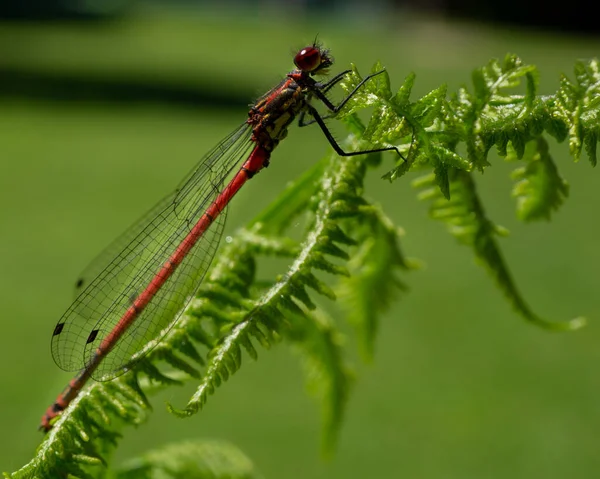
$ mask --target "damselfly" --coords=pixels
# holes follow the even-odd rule
[[[57,416],[69,405],[90,378],[102,381],[111,379],[131,368],[135,361],[148,352],[145,346],[150,339],[158,340],[168,332],[198,288],[214,256],[223,232],[227,205],[245,183],[268,164],[273,150],[286,136],[288,127],[297,116],[301,127],[316,122],[338,155],[347,156],[389,150],[398,151],[394,146],[357,152],[344,152],[334,139],[321,116],[311,102],[315,100],[322,102],[332,115],[336,114],[361,87],[368,80],[382,71],[367,76],[336,106],[327,98],[326,93],[351,71],[343,71],[326,82],[319,82],[313,77],[326,74],[333,61],[329,51],[315,43],[297,52],[294,58],[296,69],[287,74],[284,80],[257,100],[250,109],[248,119],[208,153],[186,177],[175,191],[161,201],[121,236],[86,269],[77,283],[78,296],[56,325],[52,339],[52,355],[58,366],[66,371],[80,371],[45,413],[40,428],[48,432]],[[226,179],[235,172],[233,178],[226,184]]]

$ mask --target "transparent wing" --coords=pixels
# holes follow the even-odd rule
[[[196,165],[183,179],[174,191],[161,200],[141,217],[90,262],[77,278],[74,289],[74,298],[77,298],[90,283],[95,278],[108,266],[123,249],[147,227],[150,222],[173,204],[179,193],[192,188],[196,188],[198,184],[204,177],[202,173],[208,174],[207,168],[213,169],[219,158],[223,156],[229,145],[233,145],[237,142],[244,139],[244,135],[249,127],[245,123],[225,138]]]
[[[86,366],[99,345],[120,320],[136,298],[148,285],[221,191],[228,176],[248,155],[254,144],[250,141],[251,129],[245,123],[211,150],[185,178],[176,190],[161,201],[115,241],[85,269],[80,279],[79,295],[57,324],[52,340],[52,354],[59,368],[70,371],[79,370]],[[178,318],[182,310],[194,294],[211,263],[223,231],[226,215],[225,209],[192,248],[174,272],[159,290],[114,347],[105,357],[93,375],[94,379],[107,380],[123,372],[123,366],[129,363],[134,355],[138,359],[148,352],[144,347],[150,340],[162,338]]]

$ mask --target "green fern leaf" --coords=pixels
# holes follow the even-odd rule
[[[435,121],[440,119],[444,113],[443,109],[445,105],[447,90],[446,84],[430,92],[416,101],[410,108],[411,118],[419,124],[420,128],[427,128],[433,125]]]
[[[249,345],[251,338],[256,339],[258,334],[267,331],[270,344],[272,338],[287,335],[292,327],[281,320],[282,316],[279,312],[276,321],[271,320],[274,311],[287,311],[286,317],[308,317],[302,308],[315,309],[316,305],[305,288],[308,287],[330,299],[336,298],[334,292],[312,273],[312,268],[325,269],[336,272],[341,272],[328,266],[327,256],[348,260],[349,254],[337,244],[348,246],[356,241],[344,233],[334,221],[341,217],[349,218],[358,213],[365,203],[358,195],[362,190],[362,178],[366,170],[363,162],[356,158],[341,160],[337,155],[330,158],[332,166],[320,183],[320,200],[306,240],[285,275],[257,299],[241,321],[230,328],[210,353],[207,367],[196,392],[182,411],[169,406],[170,410],[179,416],[189,416],[199,411],[216,388],[239,368],[241,363],[241,349],[245,344],[247,350],[254,351],[254,347]],[[238,251],[237,242],[244,242],[245,233],[238,235],[229,246],[230,251]],[[253,234],[261,235],[260,227]],[[225,251],[224,257],[231,252]]]
[[[120,479],[243,479],[257,479],[261,477],[250,460],[237,448],[227,442],[219,441],[201,441],[197,440],[171,444],[146,453],[139,457],[127,461],[117,472],[116,477]]]
[[[378,207],[370,207],[368,221],[364,222],[361,228],[354,228],[359,246],[350,263],[351,275],[340,280],[338,291],[349,322],[354,326],[364,360],[370,361],[373,357],[374,345],[380,316],[389,308],[393,300],[397,298],[398,292],[407,290],[407,286],[398,277],[399,271],[406,271],[416,267],[416,263],[406,259],[400,249],[399,240],[401,232]]]
[[[549,153],[547,142],[541,137],[536,141],[529,142],[523,159],[528,165],[516,169],[511,176],[517,181],[513,189],[513,197],[517,197],[517,216],[523,221],[532,221],[542,219],[550,219],[552,211],[558,209],[568,195],[569,190],[567,182],[561,177]]]
[[[531,310],[522,297],[509,271],[497,242],[494,236],[505,234],[505,230],[492,223],[487,217],[476,190],[472,175],[460,170],[452,170],[450,181],[450,191],[451,199],[447,200],[435,192],[433,186],[436,180],[433,175],[427,175],[412,183],[416,187],[425,189],[422,199],[426,198],[432,202],[430,213],[433,218],[444,221],[447,225],[450,232],[462,243],[473,248],[476,257],[488,271],[518,313],[530,322],[551,330],[573,330],[582,327],[586,321],[582,318],[576,318],[570,321],[563,323],[550,322],[538,316]]]
[[[404,109],[408,109],[410,105],[409,106],[409,101],[412,90],[416,77],[415,73],[410,73],[405,79],[402,85],[397,92],[393,97],[391,101],[398,107]]]
[[[291,316],[290,320],[292,324],[287,337],[295,345],[297,351],[302,355],[309,390],[319,398],[322,406],[323,440],[323,451],[325,455],[330,455],[335,448],[348,398],[353,375],[343,356],[343,337],[335,327],[331,319],[322,312],[317,311],[300,316]]]
[[[233,327],[231,331],[227,334],[220,344],[211,351],[206,369],[204,375],[196,392],[188,402],[187,406],[183,410],[179,410],[168,404],[169,411],[180,417],[185,417],[196,413],[203,407],[210,395],[214,393],[216,389],[234,373],[238,370],[241,365],[241,346],[246,345],[252,336],[256,336],[256,332],[258,316],[251,316],[247,320]]]
[[[549,98],[546,104],[550,121],[549,129],[559,140],[566,129],[569,140],[569,147],[571,154],[577,162],[584,146],[591,162],[594,167],[597,161],[595,153],[600,125],[600,68],[597,60],[593,60],[588,63],[577,62],[575,68],[576,82],[572,82],[565,76],[561,76],[560,87],[556,95]]]
[[[408,136],[412,134],[412,130],[402,116],[398,113],[401,108],[397,102],[401,102],[397,94],[392,98],[388,73],[384,71],[365,84],[352,98],[338,115],[339,119],[353,119],[354,126],[359,128],[358,136],[374,145],[388,145]],[[363,79],[352,64],[352,73],[345,78],[341,85],[345,92],[349,94]],[[359,120],[355,116],[355,112],[370,106],[374,107],[374,112],[366,128],[362,127]],[[407,96],[410,92],[410,77],[405,84],[405,90],[401,93]],[[382,71],[381,65],[377,64],[372,68],[372,73]]]

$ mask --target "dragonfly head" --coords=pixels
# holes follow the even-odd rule
[[[305,73],[312,75],[319,74],[327,74],[327,68],[333,64],[333,59],[328,49],[324,49],[321,45],[314,43],[313,44],[302,49],[294,56],[294,62],[298,69]]]

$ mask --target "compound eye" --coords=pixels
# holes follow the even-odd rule
[[[294,61],[295,65],[301,70],[306,72],[310,72],[316,69],[321,63],[321,53],[319,49],[312,46],[304,48],[294,56]]]

